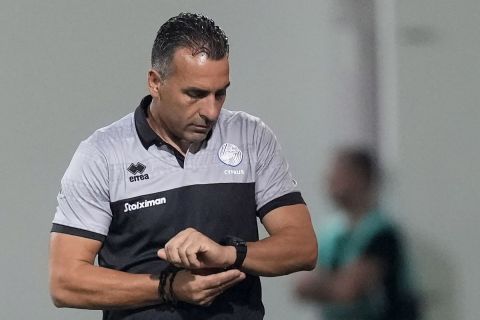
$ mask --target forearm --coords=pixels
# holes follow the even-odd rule
[[[121,309],[132,308],[155,304],[159,303],[158,290],[159,280],[147,274],[131,274],[92,265],[89,263],[82,263],[72,268],[64,267],[52,268],[51,273],[51,292],[54,303],[58,307],[69,307],[89,309]]]
[[[317,244],[314,234],[299,236],[299,230],[285,230],[277,235],[273,235],[257,242],[249,242],[247,245],[247,255],[241,269],[248,273],[264,276],[276,276],[283,275],[302,270],[312,270],[315,266],[317,255]]]
[[[250,274],[265,276],[278,276],[302,270],[310,270],[315,267],[317,256],[317,243],[315,234],[312,227],[308,211],[304,204],[276,208],[263,217],[262,222],[270,236],[263,240],[247,243],[247,253],[240,269]],[[212,240],[200,232],[192,228],[188,228],[180,232],[167,242],[166,246],[158,251],[158,256],[178,267],[189,269],[199,269],[222,268],[234,265],[237,257],[234,246],[228,245],[223,246]]]

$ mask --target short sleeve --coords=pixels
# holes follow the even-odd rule
[[[257,160],[255,172],[256,177],[255,186],[255,192],[257,207],[257,214],[262,219],[266,214],[274,209],[282,206],[305,203],[300,193],[297,189],[297,184],[289,170],[289,166],[283,154],[280,146],[273,132],[262,122],[260,122],[255,135],[255,145],[257,153]]]
[[[93,239],[103,241],[108,232],[112,217],[110,206],[108,187],[108,167],[106,158],[97,148],[84,141],[80,145],[73,156],[72,160],[61,181],[61,188],[57,197],[58,203],[53,223],[52,232],[60,232]]]

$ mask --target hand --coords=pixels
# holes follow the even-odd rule
[[[215,299],[218,296],[226,290],[246,278],[246,275],[242,272],[238,270],[230,270],[208,275],[202,275],[194,274],[190,271],[186,270],[182,270],[177,273],[173,283],[173,290],[176,298],[181,301],[202,306],[209,306]]]
[[[230,266],[234,263],[236,256],[236,252],[234,246],[224,246],[220,245],[195,229],[188,228],[180,232],[166,243],[165,248],[159,250],[157,253],[160,258],[178,267],[188,269],[222,268]]]

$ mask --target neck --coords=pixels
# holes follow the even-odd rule
[[[164,141],[170,145],[178,151],[185,156],[186,153],[190,146],[190,142],[180,139],[179,139],[169,132],[166,125],[165,125],[160,117],[157,117],[152,113],[151,108],[153,101],[152,102],[148,109],[148,114],[147,121],[150,126],[155,133]]]

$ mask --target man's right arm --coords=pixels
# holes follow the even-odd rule
[[[50,291],[54,304],[58,307],[69,307],[87,309],[127,309],[157,304],[161,303],[158,295],[159,280],[151,274],[132,274],[93,265],[95,258],[101,247],[100,241],[64,234],[52,232],[50,243],[49,276],[50,280]],[[180,271],[175,279],[173,289],[176,296],[179,300],[200,305],[209,305],[222,292],[245,278],[245,274],[237,270],[230,270],[225,272],[204,276],[192,274],[188,271]]]

